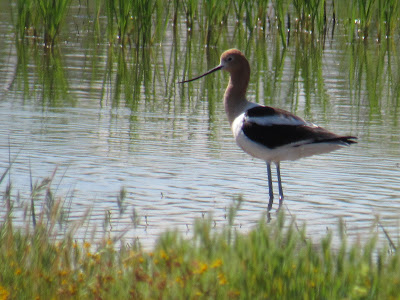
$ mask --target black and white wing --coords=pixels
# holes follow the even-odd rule
[[[242,127],[242,131],[249,139],[270,149],[274,149],[288,145],[296,147],[308,144],[325,143],[332,143],[344,145],[355,143],[356,137],[350,136],[340,136],[314,124],[307,122],[301,118],[294,115],[287,111],[266,106],[258,106],[250,109],[244,113]]]

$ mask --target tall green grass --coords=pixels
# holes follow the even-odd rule
[[[113,42],[115,38],[123,45],[129,44],[136,47],[140,47],[143,45],[149,45],[153,42],[155,37],[160,37],[165,31],[166,26],[170,16],[170,7],[173,5],[171,1],[166,2],[159,0],[152,0],[148,1],[140,0],[131,0],[127,1],[123,0],[111,0],[109,1],[104,1],[105,13],[107,17],[107,28],[109,41]],[[115,32],[115,23],[117,28]]]
[[[396,252],[388,252],[389,247],[377,249],[377,241],[374,235],[360,243],[349,244],[344,233],[343,223],[339,223],[340,240],[338,245],[332,246],[332,233],[328,234],[318,242],[314,242],[307,234],[305,227],[299,229],[293,220],[287,219],[281,212],[269,225],[262,217],[256,227],[246,234],[235,228],[235,216],[240,207],[240,198],[230,207],[227,224],[220,228],[214,228],[212,217],[195,220],[191,238],[177,231],[168,231],[162,234],[153,248],[145,251],[139,247],[110,237],[106,230],[102,239],[96,242],[76,239],[73,230],[57,230],[66,223],[61,217],[63,206],[59,198],[50,206],[43,205],[37,212],[37,224],[32,228],[29,218],[24,226],[14,223],[11,208],[0,226],[0,299],[156,299],[160,298],[179,299],[258,299],[265,298],[288,299],[300,298],[305,299],[387,299],[397,297],[400,278],[400,255]],[[37,195],[49,198],[50,178],[38,182]],[[118,199],[122,208],[124,195],[122,190]],[[79,222],[80,228],[85,223]]]
[[[35,4],[37,8],[38,17],[41,21],[43,30],[44,38],[44,44],[51,46],[55,43],[55,39],[60,32],[60,28],[68,12],[69,7],[71,0],[37,0]]]
[[[379,40],[392,37],[398,25],[397,21],[400,15],[400,8],[396,0],[359,0],[352,2],[341,0],[314,0],[310,1],[300,0],[281,1],[275,0],[256,0],[242,1],[224,0],[220,1],[212,0],[197,0],[169,1],[153,0],[149,1],[137,0],[93,0],[86,3],[94,10],[92,18],[96,20],[95,25],[101,16],[107,16],[107,26],[108,38],[110,42],[117,41],[121,44],[141,45],[154,43],[154,37],[163,38],[167,26],[171,24],[176,27],[186,21],[187,27],[190,31],[199,30],[204,34],[203,42],[207,45],[215,45],[218,41],[220,36],[227,27],[243,25],[250,34],[257,28],[269,34],[279,34],[283,47],[288,43],[287,38],[296,35],[310,34],[320,40],[324,38],[330,26],[332,34],[338,23],[345,24],[356,38],[360,37],[367,40],[370,35]],[[50,47],[54,44],[68,14],[70,5],[82,5],[76,0],[18,0],[16,12],[14,17],[17,35],[22,38],[28,35],[43,36],[44,44]],[[104,34],[97,31],[96,34]]]
[[[95,44],[88,44],[87,52],[92,60],[92,68],[85,68],[84,72],[93,72],[85,75],[96,77],[103,82],[103,88],[97,97],[103,99],[110,97],[113,106],[127,105],[134,111],[141,99],[151,100],[149,103],[170,103],[169,108],[181,109],[195,98],[196,89],[189,86],[184,89],[177,88],[174,83],[184,77],[191,77],[217,64],[221,50],[236,47],[243,50],[248,58],[252,67],[252,84],[250,88],[255,90],[256,101],[270,105],[277,105],[276,99],[286,99],[294,113],[299,105],[299,94],[303,88],[306,101],[304,114],[308,116],[312,104],[309,99],[322,100],[323,105],[328,107],[329,98],[324,83],[326,72],[324,68],[324,58],[330,56],[324,50],[327,44],[315,42],[311,34],[291,34],[290,38],[285,34],[285,41],[291,40],[285,49],[282,45],[282,40],[279,34],[263,38],[263,34],[248,34],[248,29],[239,25],[232,34],[212,35],[212,39],[219,38],[218,47],[207,47],[205,52],[198,44],[203,44],[206,33],[197,31],[187,32],[183,23],[180,29],[168,31],[171,48],[154,46],[145,36],[144,32],[137,35],[127,34],[125,39],[130,41],[132,47],[107,47],[108,43],[102,47],[98,47],[98,43],[107,42],[109,37],[94,40]],[[399,63],[396,54],[398,50],[396,40],[389,38],[385,43],[369,45],[349,34],[353,43],[349,46],[348,35],[342,34],[336,40],[337,49],[347,54],[338,56],[343,60],[335,68],[336,72],[343,75],[349,85],[350,91],[349,97],[358,101],[353,109],[366,104],[371,107],[371,117],[383,116],[382,111],[391,112],[391,119],[396,120],[395,111],[389,107],[399,107],[398,73],[396,67]],[[61,47],[55,47],[49,52],[39,46],[22,42],[16,44],[18,56],[16,78],[11,84],[22,90],[26,99],[33,95],[45,106],[61,106],[65,103],[73,104],[78,98],[68,92],[71,79]],[[223,74],[216,74],[220,80],[206,80],[208,108],[212,119],[222,97],[226,82],[222,78]],[[292,82],[281,83],[283,65],[290,65],[288,76]],[[160,41],[164,27],[159,31],[152,29],[151,40]],[[177,92],[186,94],[179,98],[181,102],[174,106]],[[367,86],[368,92],[364,96],[359,93]],[[382,97],[388,93],[392,97]],[[342,33],[347,30],[338,28]],[[283,16],[288,12],[284,9]],[[260,77],[264,80],[254,80]]]
[[[121,43],[125,44],[126,34],[127,36],[128,23],[132,17],[131,13],[132,7],[132,1],[116,0],[117,1],[110,0],[112,1],[105,1],[105,9],[108,21],[108,25],[107,28],[110,41],[114,35],[114,24],[118,25],[117,26],[117,37]]]
[[[378,40],[381,41],[383,37],[386,39],[392,37],[394,33],[397,26],[399,15],[399,11],[400,9],[398,1],[390,0],[378,0],[378,13],[379,13],[377,17],[378,21]]]
[[[71,0],[17,0],[17,12],[15,24],[18,39],[22,39],[29,34],[38,37],[42,37],[44,46],[51,48],[56,43],[56,39],[59,34],[69,8],[71,4]]]

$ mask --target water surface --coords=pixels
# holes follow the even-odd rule
[[[29,206],[31,181],[39,181],[55,172],[52,188],[56,195],[64,200],[70,223],[79,220],[90,211],[86,226],[78,233],[81,238],[101,237],[106,229],[114,237],[124,232],[127,243],[137,239],[145,246],[151,246],[162,231],[175,228],[190,235],[193,219],[212,214],[217,229],[227,224],[226,213],[234,198],[240,196],[244,199],[235,223],[239,231],[249,231],[266,211],[268,202],[266,168],[264,162],[253,159],[242,152],[235,144],[223,109],[222,100],[228,76],[222,73],[183,86],[175,84],[179,80],[197,75],[219,64],[219,55],[226,49],[236,47],[245,52],[253,69],[248,97],[256,102],[283,108],[337,133],[359,136],[359,144],[331,153],[281,164],[285,198],[284,210],[300,224],[306,223],[310,237],[322,236],[328,230],[336,230],[339,217],[344,219],[347,232],[353,238],[363,237],[371,231],[378,232],[384,241],[382,230],[373,222],[377,216],[396,241],[398,236],[400,205],[400,162],[398,49],[392,44],[363,43],[359,41],[350,43],[340,30],[323,44],[303,44],[294,40],[285,51],[274,37],[240,39],[240,32],[232,28],[223,34],[220,43],[208,49],[196,33],[186,36],[184,24],[177,35],[169,25],[163,39],[140,50],[111,46],[103,39],[93,42],[90,31],[74,30],[79,15],[69,20],[71,31],[63,35],[59,47],[50,55],[39,46],[17,45],[8,12],[2,12],[0,30],[4,45],[0,51],[0,174],[15,160],[6,179],[0,186],[3,195],[7,182],[11,181],[15,218],[22,220],[24,208]],[[122,215],[116,200],[123,187],[127,192]],[[79,20],[84,28],[90,28],[88,16],[82,15]],[[104,222],[106,217],[111,217],[111,223]]]

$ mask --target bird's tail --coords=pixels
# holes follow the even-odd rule
[[[331,143],[342,143],[345,145],[350,145],[358,142],[354,140],[358,138],[357,137],[351,136],[339,136],[337,137],[332,138],[328,139],[325,139],[318,142]]]

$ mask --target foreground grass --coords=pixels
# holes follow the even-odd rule
[[[192,239],[185,238],[178,232],[168,231],[162,235],[151,252],[119,245],[107,238],[95,245],[74,240],[71,234],[55,237],[53,224],[46,221],[46,226],[40,222],[32,229],[19,230],[15,228],[10,217],[0,227],[0,299],[218,299],[362,299],[383,299],[398,298],[400,279],[400,254],[376,249],[374,237],[362,246],[357,244],[348,247],[345,237],[334,251],[329,234],[318,243],[312,242],[306,235],[305,230],[299,230],[281,215],[269,225],[262,219],[254,230],[245,234],[236,232],[231,225],[219,230],[213,229],[212,220],[196,220]],[[233,216],[228,223],[232,224]]]

